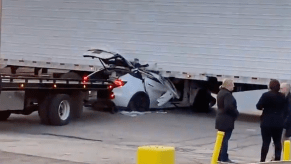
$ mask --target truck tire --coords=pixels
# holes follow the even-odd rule
[[[38,113],[41,121],[41,124],[49,125],[50,124],[49,117],[49,111],[48,107],[50,102],[51,96],[46,96],[46,97],[41,100],[40,100],[38,109]]]
[[[212,106],[213,101],[212,97],[210,93],[208,93],[207,89],[201,88],[198,92],[195,98],[195,100],[192,106],[194,111],[196,112],[200,112],[207,113],[211,111],[210,108],[211,104]]]
[[[76,91],[71,94],[71,114],[73,119],[80,118],[82,116],[83,112],[83,101],[88,95],[89,97],[89,92]],[[64,74],[59,78],[66,78],[73,79],[82,80],[82,77],[76,73],[74,72],[70,72],[65,74]]]
[[[71,100],[69,96],[70,95],[62,94],[57,94],[52,97],[51,102],[49,106],[49,116],[50,124],[53,125],[59,126],[66,125],[70,122],[71,116]]]
[[[5,121],[10,117],[11,113],[12,112],[6,111],[0,111],[0,121]]]
[[[149,110],[150,102],[149,98],[146,94],[138,93],[133,96],[128,104],[128,107],[127,107],[129,111],[141,111],[139,112],[147,111]]]
[[[81,91],[78,91],[74,92],[74,93],[70,95],[71,99],[71,112],[72,118],[76,119],[81,117],[83,113],[83,100],[85,96],[85,93]]]
[[[211,109],[216,103],[216,100],[212,95],[211,98],[210,105],[209,105]]]

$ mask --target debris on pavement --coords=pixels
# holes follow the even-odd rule
[[[160,110],[155,113],[166,114],[168,113],[162,110]]]
[[[122,112],[118,112],[120,113],[127,116],[134,117],[141,115],[153,113],[154,112],[148,111],[145,112],[133,111],[128,112],[130,111],[120,111]],[[168,113],[162,110],[158,110],[160,111],[156,111],[156,113],[165,114],[166,114]]]
[[[139,115],[143,115],[148,113],[152,113],[150,112],[145,112],[131,111],[132,112],[125,111],[121,111],[120,113],[127,116],[134,117],[138,116]]]

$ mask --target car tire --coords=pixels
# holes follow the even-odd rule
[[[10,117],[11,113],[12,112],[6,111],[0,111],[0,121],[5,121]]]
[[[149,110],[150,102],[149,97],[145,94],[138,93],[133,96],[129,102],[128,107],[127,107],[129,111],[141,111],[139,112],[147,111]]]
[[[50,124],[53,125],[59,126],[66,125],[70,122],[71,116],[71,103],[69,95],[63,94],[56,94],[52,99],[50,104],[49,107],[49,116]]]

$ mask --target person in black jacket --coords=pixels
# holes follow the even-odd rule
[[[287,102],[287,111],[284,127],[285,130],[283,130],[282,144],[285,140],[288,140],[291,136],[291,99],[290,88],[290,84],[286,83],[282,83],[281,85],[280,92],[284,94],[286,98]]]
[[[263,94],[259,100],[259,101],[256,106],[258,110],[263,110],[261,117],[261,123],[260,123],[262,139],[263,141],[261,151],[261,157],[260,161],[265,162],[271,140],[272,138],[275,145],[275,161],[279,161],[281,157],[282,146],[281,141],[282,134],[284,123],[284,115],[286,115],[287,111],[287,102],[284,95],[283,94],[279,92],[280,88],[280,84],[278,80],[271,80],[269,84],[269,89],[271,90]]]
[[[218,160],[222,162],[225,162],[232,163],[228,156],[227,149],[228,151],[228,142],[231,136],[232,132],[234,128],[234,123],[237,118],[239,114],[237,107],[236,101],[232,94],[233,88],[234,90],[234,85],[233,80],[229,79],[225,79],[220,87],[220,91],[218,92],[217,99],[217,103],[218,109],[216,117],[216,122],[215,127],[217,130],[225,132],[220,153]]]
[[[285,120],[284,127],[282,135],[282,139],[281,142],[283,146],[285,140],[289,140],[289,139],[291,135],[291,115],[290,117],[291,111],[291,99],[290,88],[290,84],[286,83],[281,83],[280,87],[280,91],[283,95],[284,94],[288,104],[287,103],[288,114],[287,112],[285,116],[284,114]],[[272,158],[272,161],[276,160],[275,159],[275,152]],[[272,144],[273,146],[274,148],[274,144]]]

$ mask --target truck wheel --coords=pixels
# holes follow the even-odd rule
[[[68,95],[64,94],[58,94],[53,97],[49,106],[49,116],[50,124],[59,126],[66,125],[70,122],[71,116],[71,107],[70,98]]]
[[[41,121],[41,123],[46,125],[50,124],[49,117],[49,111],[48,107],[50,102],[51,96],[47,96],[42,100],[40,100],[38,109],[38,113]]]
[[[210,93],[208,93],[206,89],[203,88],[199,90],[195,98],[195,100],[192,107],[195,112],[203,112],[207,113],[210,112],[210,104],[212,100],[211,99],[212,97]]]
[[[71,110],[72,118],[80,118],[82,116],[83,112],[83,100],[85,96],[85,95],[87,92],[86,93],[81,91],[78,91],[74,92],[71,96],[70,94],[71,100]]]
[[[80,118],[82,116],[83,112],[83,100],[87,97],[89,96],[89,92],[75,91],[71,96],[71,110],[72,118]],[[64,74],[59,78],[66,78],[73,79],[82,80],[82,77],[76,73],[74,72],[70,72],[65,74]]]
[[[209,105],[211,109],[216,103],[216,100],[212,95],[211,98],[210,105]]]
[[[147,111],[149,110],[150,102],[149,97],[147,95],[143,94],[135,94],[131,99],[129,103],[127,108],[128,108],[129,111]]]
[[[6,120],[10,117],[11,113],[12,112],[6,111],[0,111],[0,121],[5,121]]]

